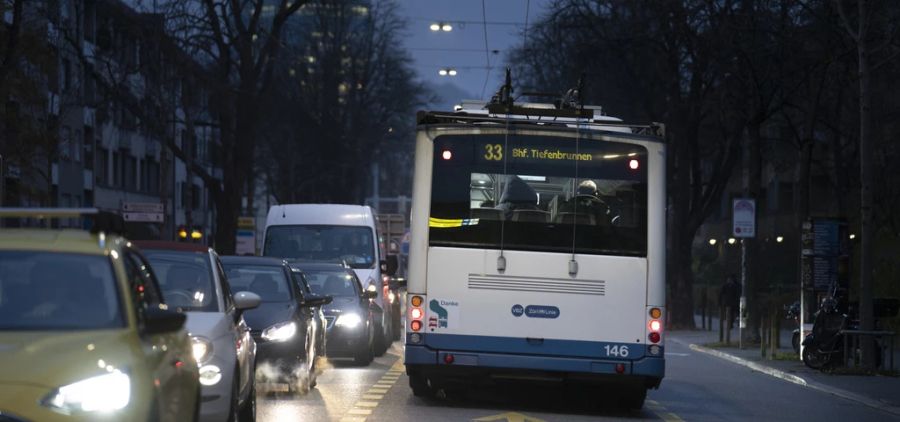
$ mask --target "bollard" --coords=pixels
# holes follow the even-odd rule
[[[727,325],[731,320],[732,311],[730,306],[725,306],[725,320],[722,325]],[[725,344],[730,346],[731,336],[731,326],[725,328]]]
[[[702,330],[706,331],[706,326],[707,304],[706,289],[705,286],[702,290],[701,316],[701,320]]]
[[[724,323],[724,308],[720,306],[719,309],[719,343],[723,343],[724,341],[724,333],[723,329]]]

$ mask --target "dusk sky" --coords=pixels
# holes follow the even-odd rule
[[[528,23],[532,23],[545,13],[552,0],[397,0],[401,13],[409,22],[405,45],[414,61],[413,66],[422,81],[433,88],[443,99],[433,105],[439,108],[447,108],[463,99],[489,99],[501,82],[505,66],[506,55],[510,49],[522,43],[527,13]],[[430,24],[445,21],[454,27],[450,32],[434,32],[429,29]],[[455,68],[458,73],[454,77],[438,75],[440,68]],[[487,58],[485,51],[485,31],[487,35]]]

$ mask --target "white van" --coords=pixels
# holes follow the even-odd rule
[[[383,310],[382,317],[376,321],[376,333],[380,332],[382,336],[376,339],[376,353],[382,355],[392,341],[392,312],[381,271],[382,256],[379,246],[376,219],[370,206],[329,204],[288,204],[272,206],[269,210],[266,223],[265,240],[262,255],[307,261],[329,261],[342,260],[351,266],[366,289],[377,291],[378,297],[374,300]]]

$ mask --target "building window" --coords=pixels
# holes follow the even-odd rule
[[[104,148],[98,148],[96,160],[96,166],[94,167],[94,171],[96,179],[96,183],[100,185],[109,185],[110,182],[108,164],[109,163],[108,150]]]
[[[137,167],[137,162],[136,158],[123,151],[124,158],[123,163],[123,181],[125,190],[129,190],[132,191],[137,189],[136,175]]]

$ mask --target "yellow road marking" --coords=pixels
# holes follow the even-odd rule
[[[340,419],[340,422],[365,422],[367,418],[363,417],[357,417],[345,416]]]
[[[353,408],[348,411],[347,414],[352,415],[359,415],[366,416],[371,415],[372,411],[371,409],[361,409]]]
[[[381,400],[384,396],[385,395],[379,394],[364,394],[362,397],[363,399],[368,400]]]
[[[360,401],[355,404],[356,407],[367,408],[372,408],[377,407],[379,403],[376,401]]]
[[[646,400],[645,404],[645,408],[653,413],[662,420],[666,422],[684,422],[684,420],[677,415],[671,412],[658,402],[653,400]]]
[[[372,394],[383,394],[387,393],[388,389],[382,388],[370,388],[367,392],[367,393]]]

